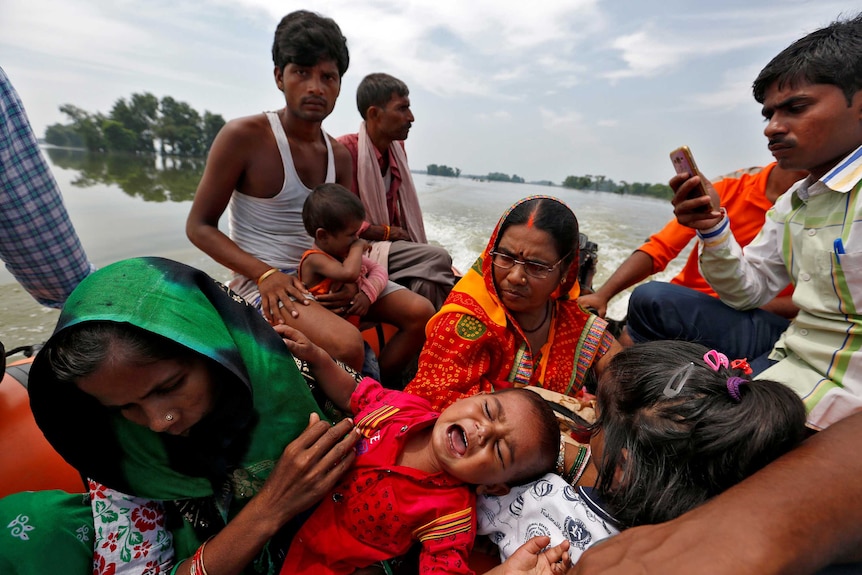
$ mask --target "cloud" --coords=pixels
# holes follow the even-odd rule
[[[741,68],[736,68],[725,71],[722,75],[723,81],[719,84],[720,88],[711,92],[692,93],[688,101],[692,109],[701,109],[719,113],[740,107],[752,108],[753,103],[751,87],[753,80],[760,71],[760,65],[754,65]]]
[[[403,79],[412,87],[419,87],[441,96],[479,95],[492,98],[512,96],[502,88],[533,77],[560,73],[570,84],[574,71],[579,70],[574,49],[604,22],[596,0],[545,1],[540,8],[529,2],[499,2],[495,0],[439,0],[432,3],[424,0],[357,2],[350,0],[327,0],[316,3],[313,9],[336,20],[349,40],[352,59],[362,75],[372,71],[385,70]],[[275,18],[284,15],[284,3],[276,0],[240,0],[246,5],[267,11]]]
[[[769,46],[784,46],[799,36],[798,25],[801,15],[810,12],[811,6],[806,3],[794,6],[792,2],[782,3],[780,7],[764,6],[762,2],[755,2],[748,8],[709,9],[699,12],[673,14],[660,20],[650,18],[638,24],[636,29],[611,40],[609,47],[625,65],[602,74],[606,79],[615,80],[643,77],[647,78],[663,75],[681,68],[695,60]],[[824,2],[818,9],[826,8]],[[767,30],[764,22],[770,22]]]
[[[512,115],[509,111],[505,110],[497,110],[490,113],[481,113],[477,115],[477,118],[484,121],[489,121],[495,123],[503,121],[507,121],[511,119]]]

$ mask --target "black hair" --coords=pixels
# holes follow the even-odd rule
[[[855,93],[862,89],[862,12],[851,19],[833,21],[829,26],[817,30],[796,41],[778,54],[762,69],[753,84],[753,93],[756,101],[763,104],[767,90],[776,83],[779,89],[787,85],[792,87],[803,83],[835,85],[842,90],[849,106]]]
[[[51,368],[57,382],[73,384],[78,380],[89,376],[99,369],[109,357],[114,360],[118,359],[134,358],[135,363],[146,364],[163,360],[171,360],[187,358],[195,352],[169,339],[132,326],[111,321],[92,321],[72,326],[65,329],[55,336],[51,346],[46,347],[42,352]]]
[[[315,187],[305,200],[302,212],[302,218],[305,229],[310,236],[314,237],[317,229],[321,228],[330,233],[336,233],[345,229],[352,220],[364,220],[366,215],[365,209],[360,199],[340,184],[326,183]]]
[[[540,464],[534,468],[527,469],[520,475],[510,479],[508,483],[512,485],[523,484],[538,478],[549,472],[554,471],[560,447],[561,436],[559,424],[553,410],[542,396],[532,391],[521,388],[504,388],[494,392],[494,396],[505,393],[520,393],[527,400],[533,410],[535,425],[530,429],[523,429],[523,435],[536,437],[538,441],[538,452],[540,456]]]
[[[346,40],[337,24],[334,20],[306,10],[298,10],[285,15],[276,28],[272,50],[273,62],[278,69],[283,71],[286,66],[291,63],[301,66],[313,66],[323,60],[333,60],[339,69],[339,76],[343,77],[349,66],[349,54]]]
[[[612,358],[599,384],[597,396],[598,417],[593,433],[603,433],[604,448],[596,464],[599,474],[596,486],[610,513],[624,526],[659,523],[677,517],[739,482],[800,443],[805,436],[806,409],[799,396],[787,386],[771,380],[748,381],[740,369],[722,368],[715,372],[703,359],[708,349],[698,344],[680,341],[655,341],[635,345],[625,349]],[[747,381],[738,387],[739,401],[729,393],[728,378],[742,376]],[[670,382],[679,394],[664,393]]]
[[[357,89],[356,97],[357,107],[361,116],[365,121],[368,108],[373,106],[381,108],[384,108],[392,98],[393,93],[400,97],[405,97],[409,96],[409,90],[404,82],[388,74],[382,73],[373,73],[366,76],[360,83]]]
[[[537,229],[542,230],[550,234],[554,242],[558,254],[563,260],[563,268],[565,269],[578,259],[580,242],[578,222],[576,216],[568,206],[561,201],[553,198],[543,197],[527,199],[512,209],[500,227],[494,247],[496,251],[505,232],[510,226],[530,223]]]

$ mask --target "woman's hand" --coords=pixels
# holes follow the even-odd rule
[[[346,419],[333,426],[311,413],[306,430],[287,446],[261,489],[235,517],[206,546],[207,565],[218,566],[217,570],[211,567],[208,572],[228,575],[238,575],[283,525],[313,505],[333,489],[337,482],[352,464],[355,457],[354,446],[359,437],[351,420]],[[188,575],[191,561],[182,561],[176,575]]]
[[[277,523],[276,529],[300,513],[308,509],[333,489],[337,482],[352,464],[355,457],[354,445],[361,436],[354,430],[352,420],[346,419],[333,426],[321,420],[316,413],[311,413],[307,429],[287,446],[261,490],[248,505],[254,503],[261,512],[260,520]]]

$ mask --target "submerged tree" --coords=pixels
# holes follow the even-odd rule
[[[118,99],[107,116],[98,113],[93,114],[68,103],[59,108],[71,121],[68,125],[56,124],[48,127],[45,138],[48,143],[59,146],[81,146],[91,151],[112,151],[149,154],[155,152],[157,139],[161,154],[175,156],[205,156],[215,136],[225,123],[221,115],[205,111],[203,116],[188,104],[167,96],[160,100],[151,93],[135,93],[127,100],[123,98]]]

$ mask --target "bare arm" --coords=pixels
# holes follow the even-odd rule
[[[335,281],[345,283],[353,283],[357,281],[361,272],[362,258],[367,243],[363,240],[358,240],[351,243],[349,254],[343,261],[321,254],[311,254],[304,260],[301,272],[304,282],[306,277],[306,266],[311,273],[311,277],[320,277],[329,278]]]
[[[288,326],[283,325],[274,327],[283,339],[290,352],[298,358],[307,362],[319,386],[338,408],[345,412],[350,412],[350,399],[356,387],[356,382],[352,375],[340,367],[323,349],[312,342],[301,332]]]
[[[862,413],[856,413],[823,431],[746,480],[693,511],[667,523],[630,529],[588,550],[571,571],[569,575],[623,575],[631,573],[671,575],[709,572],[714,575],[765,575],[810,574],[834,562],[862,561],[862,480],[862,460],[857,453],[862,434]]]
[[[612,298],[627,288],[649,277],[653,271],[653,260],[648,254],[637,249],[626,259],[598,290],[591,294],[584,295],[578,298],[578,303],[586,309],[595,309],[600,317],[605,317],[608,303]]]
[[[213,142],[202,178],[197,189],[187,221],[186,232],[191,242],[222,265],[251,279],[256,279],[269,270],[271,266],[243,250],[225,234],[218,229],[218,222],[225,211],[234,190],[248,183],[253,154],[261,152],[260,131],[255,129],[255,117],[235,119],[224,126]],[[278,313],[280,301],[283,307],[282,313],[296,317],[298,313],[288,295],[292,295],[295,300],[307,305],[304,289],[298,279],[278,273],[269,276],[259,285],[262,301],[262,310],[269,323],[276,323],[274,311]]]

